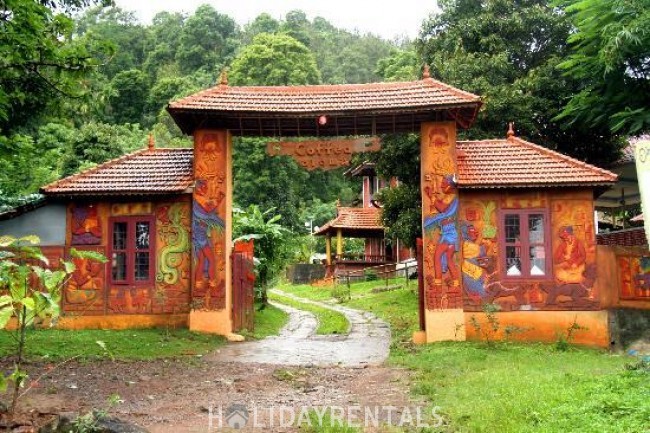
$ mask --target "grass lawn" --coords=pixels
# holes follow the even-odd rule
[[[411,332],[417,328],[417,297],[412,290],[405,289],[374,294],[369,291],[374,287],[381,286],[383,282],[375,281],[351,285],[352,299],[345,305],[371,311],[390,323],[393,331],[390,363],[414,370],[413,393],[424,397],[434,405],[440,407],[438,413],[443,415],[450,423],[435,432],[483,432],[487,433],[532,432],[557,433],[572,432],[618,432],[641,433],[650,431],[650,371],[646,363],[645,368],[634,358],[581,348],[571,348],[566,351],[557,350],[554,345],[501,343],[490,345],[478,342],[453,342],[415,346],[410,341]],[[331,289],[284,285],[282,290],[309,298],[322,300],[330,296]]]
[[[255,339],[262,339],[271,336],[278,335],[281,328],[284,327],[288,320],[288,315],[283,311],[271,305],[267,305],[264,309],[259,310],[259,305],[256,305],[255,310],[255,327],[254,332],[244,332],[244,336]]]
[[[269,299],[292,307],[311,312],[317,317],[318,325],[316,332],[319,335],[344,334],[348,332],[350,324],[344,315],[341,313],[314,305],[306,303],[299,302],[293,299],[270,292],[268,293]]]
[[[82,359],[111,358],[122,360],[149,360],[185,356],[193,356],[205,354],[217,348],[225,343],[225,339],[217,336],[193,333],[184,329],[167,330],[163,329],[142,329],[118,331],[112,330],[77,330],[71,331],[51,329],[28,331],[27,348],[27,356],[31,359],[42,359],[63,360],[75,357]],[[14,350],[15,342],[9,332],[0,330],[0,357],[11,355]],[[106,350],[101,347],[98,341],[102,342]]]

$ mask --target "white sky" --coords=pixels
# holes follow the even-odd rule
[[[141,21],[148,24],[156,13],[162,11],[184,12],[191,13],[201,4],[208,3],[220,12],[230,16],[241,25],[250,22],[262,12],[266,12],[277,19],[282,19],[287,12],[297,9],[303,10],[310,20],[317,16],[323,17],[336,26],[352,31],[357,30],[362,33],[372,33],[388,39],[406,36],[412,39],[417,36],[422,21],[437,8],[435,0],[377,0],[373,1],[365,0],[221,0],[115,0],[116,5],[123,9],[133,11]]]

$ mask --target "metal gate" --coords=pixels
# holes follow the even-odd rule
[[[250,331],[254,331],[254,290],[255,278],[253,256],[253,240],[246,242],[237,242],[234,247],[232,257],[232,313],[233,331],[237,332],[241,330],[246,329]]]

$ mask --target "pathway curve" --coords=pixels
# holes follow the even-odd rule
[[[350,367],[368,365],[380,365],[385,361],[389,353],[391,335],[389,326],[372,314],[338,305],[334,305],[310,300],[274,289],[274,293],[302,302],[337,311],[345,315],[350,324],[350,329],[347,335],[320,336],[315,334],[318,324],[316,317],[311,313],[278,303],[272,304],[289,314],[289,320],[278,336],[269,337],[262,340],[231,344],[206,357],[208,361],[276,364],[281,365],[308,366],[345,366]]]

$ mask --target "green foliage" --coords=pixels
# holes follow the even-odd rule
[[[410,48],[405,50],[396,50],[391,56],[380,59],[377,64],[376,73],[386,81],[413,81],[419,79],[420,67],[420,62],[415,49]]]
[[[263,212],[255,205],[251,205],[244,210],[240,209],[233,209],[233,233],[236,240],[254,240],[254,256],[256,260],[255,270],[256,274],[256,283],[261,290],[261,300],[266,304],[266,292],[293,257],[293,240],[291,232],[279,224],[282,215],[273,215],[275,209],[271,208]]]
[[[246,337],[251,337],[257,339],[262,339],[271,336],[279,335],[280,331],[286,324],[289,318],[288,314],[276,307],[270,304],[262,308],[262,305],[255,309],[255,325],[253,333],[245,330],[242,331]]]
[[[108,54],[110,50],[102,42],[85,38],[72,38],[74,24],[69,14],[71,10],[88,5],[92,1],[51,1],[12,0],[2,2],[0,10],[0,131],[4,134],[34,121],[41,114],[57,105],[60,95],[79,95],[81,79],[93,68],[99,64],[101,56]]]
[[[211,5],[205,4],[198,7],[194,14],[186,19],[180,34],[178,48],[176,52],[176,57],[181,73],[188,74],[197,70],[201,70],[215,73],[221,70],[232,58],[238,46],[238,26],[232,18],[218,12]]]
[[[107,109],[108,115],[114,122],[119,124],[128,123],[138,123],[142,122],[142,117],[149,92],[146,75],[138,69],[132,69],[119,72],[114,76],[110,83],[109,95],[107,99]]]
[[[559,65],[570,78],[580,81],[581,85],[571,99],[559,118],[580,122],[599,128],[607,127],[614,131],[629,134],[637,134],[650,131],[650,31],[650,0],[557,0],[556,4],[565,8],[568,15],[576,29],[568,39],[573,52]]]
[[[264,33],[256,36],[251,44],[242,49],[232,63],[230,74],[230,79],[233,84],[240,85],[287,85],[316,84],[320,82],[320,74],[318,70],[314,54],[301,42],[286,34],[272,34]]]
[[[23,371],[24,353],[27,340],[27,329],[47,321],[52,325],[56,322],[60,314],[61,290],[75,269],[74,263],[61,260],[61,264],[51,264],[36,245],[41,241],[37,236],[28,236],[16,239],[10,236],[1,236],[0,246],[3,250],[2,260],[0,260],[0,331],[7,328],[12,318],[16,319],[14,338],[16,342],[15,351],[14,371],[8,377],[0,373],[3,378],[0,382],[0,388],[5,388],[8,380],[14,383],[13,393],[10,410],[14,413],[18,400],[18,393],[28,375]],[[100,261],[104,264],[107,260],[104,256],[96,252],[80,251],[71,248],[71,257]]]
[[[542,0],[527,0],[516,2],[505,0],[490,0],[482,2],[445,0],[440,2],[441,12],[432,16],[424,23],[417,45],[419,53],[431,67],[432,76],[444,82],[482,96],[486,102],[474,125],[466,135],[475,138],[487,138],[504,137],[507,121],[514,121],[519,135],[539,144],[596,164],[606,164],[617,158],[620,142],[606,128],[578,122],[571,125],[556,119],[568,100],[579,91],[583,82],[564,75],[557,67],[570,52],[566,42],[572,30],[571,22],[562,10]]]
[[[400,239],[407,247],[414,247],[417,238],[421,236],[420,164],[419,157],[420,149],[419,136],[414,134],[395,134],[382,137],[382,150],[370,157],[375,161],[377,173],[384,178],[389,179],[396,176],[400,181],[397,187],[380,191],[378,197],[382,204],[382,220],[388,229],[387,233],[389,237]]]

